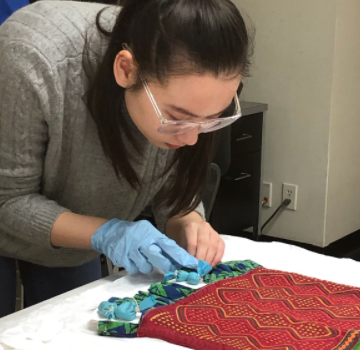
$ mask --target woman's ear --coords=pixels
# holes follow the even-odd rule
[[[136,81],[136,67],[131,53],[126,50],[121,50],[117,55],[114,62],[114,73],[115,79],[118,85],[124,88],[128,88],[133,85]]]

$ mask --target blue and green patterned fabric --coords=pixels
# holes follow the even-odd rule
[[[197,290],[179,284],[167,282],[165,283],[152,283],[150,287],[147,292],[139,291],[133,298],[140,304],[144,300],[152,295],[157,302],[152,308],[171,304],[176,301],[181,299],[191,294]],[[130,298],[118,298],[114,297],[109,299],[109,302],[115,303],[120,306],[124,301],[134,300]],[[147,308],[141,312],[144,314],[149,310]]]
[[[242,261],[231,261],[224,263],[220,263],[214,267],[214,269],[208,274],[203,277],[204,283],[209,284],[221,280],[228,278],[236,277],[244,274],[256,268],[261,267],[259,264],[250,260],[246,260]]]
[[[99,321],[98,324],[98,334],[104,336],[112,336],[117,337],[128,338],[137,337],[137,332],[139,325],[140,324],[128,323],[130,322],[116,321]]]
[[[126,297],[127,298],[119,298],[113,297],[108,300],[108,301],[116,304],[119,306],[125,302],[131,301],[134,299],[130,298]]]
[[[151,309],[162,306],[171,304],[190,295],[198,290],[175,283],[167,282],[161,282],[157,283],[152,283],[149,288],[148,292],[140,291],[133,298],[139,303],[150,296],[153,296],[157,302]],[[250,260],[245,260],[243,261],[231,261],[217,264],[210,273],[204,276],[203,280],[207,285],[223,279],[235,277],[242,275],[256,268],[261,267],[262,266]],[[98,321],[98,334],[104,336],[124,337],[129,338],[137,336],[137,331],[139,324],[113,320],[108,321]],[[108,300],[119,305],[130,298],[118,298],[114,297]],[[142,311],[141,319],[150,308]]]

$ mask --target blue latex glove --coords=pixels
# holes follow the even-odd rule
[[[168,238],[154,227],[151,223],[145,220],[134,222],[123,221],[116,219],[112,219],[101,226],[91,238],[92,248],[97,251],[107,256],[117,266],[124,267],[129,274],[133,274],[139,271],[145,274],[152,272],[154,266],[166,273],[184,267],[196,269],[198,265],[198,260],[176,244],[175,241]]]

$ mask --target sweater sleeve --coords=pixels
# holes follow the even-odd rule
[[[59,115],[62,101],[61,90],[57,84],[57,78],[54,74],[49,63],[43,55],[29,44],[16,40],[5,40],[0,36],[0,201],[0,245],[6,253],[17,258],[21,258],[21,252],[13,241],[20,240],[31,245],[37,245],[46,248],[53,249],[50,240],[51,229],[57,217],[67,209],[60,206],[54,201],[48,199],[41,194],[41,187],[44,161],[46,153],[48,140],[48,122]]]

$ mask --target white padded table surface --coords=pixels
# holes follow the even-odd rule
[[[156,348],[160,350],[179,349],[183,347],[170,344],[161,340],[146,338],[135,338],[125,339],[101,336],[97,335],[97,322],[99,318],[96,309],[100,302],[114,296],[119,297],[131,297],[140,290],[147,290],[151,283],[161,281],[163,276],[156,271],[147,276],[141,274],[130,276],[121,273],[107,277],[39,304],[6,317],[0,319],[0,350],[16,349],[21,350],[72,350],[124,349],[139,350]],[[360,287],[360,263],[349,259],[340,259],[317,254],[298,247],[275,242],[269,243],[251,241],[243,238],[228,236],[222,236],[227,244],[223,261],[251,259],[267,268],[299,273],[309,276],[339,283]]]

